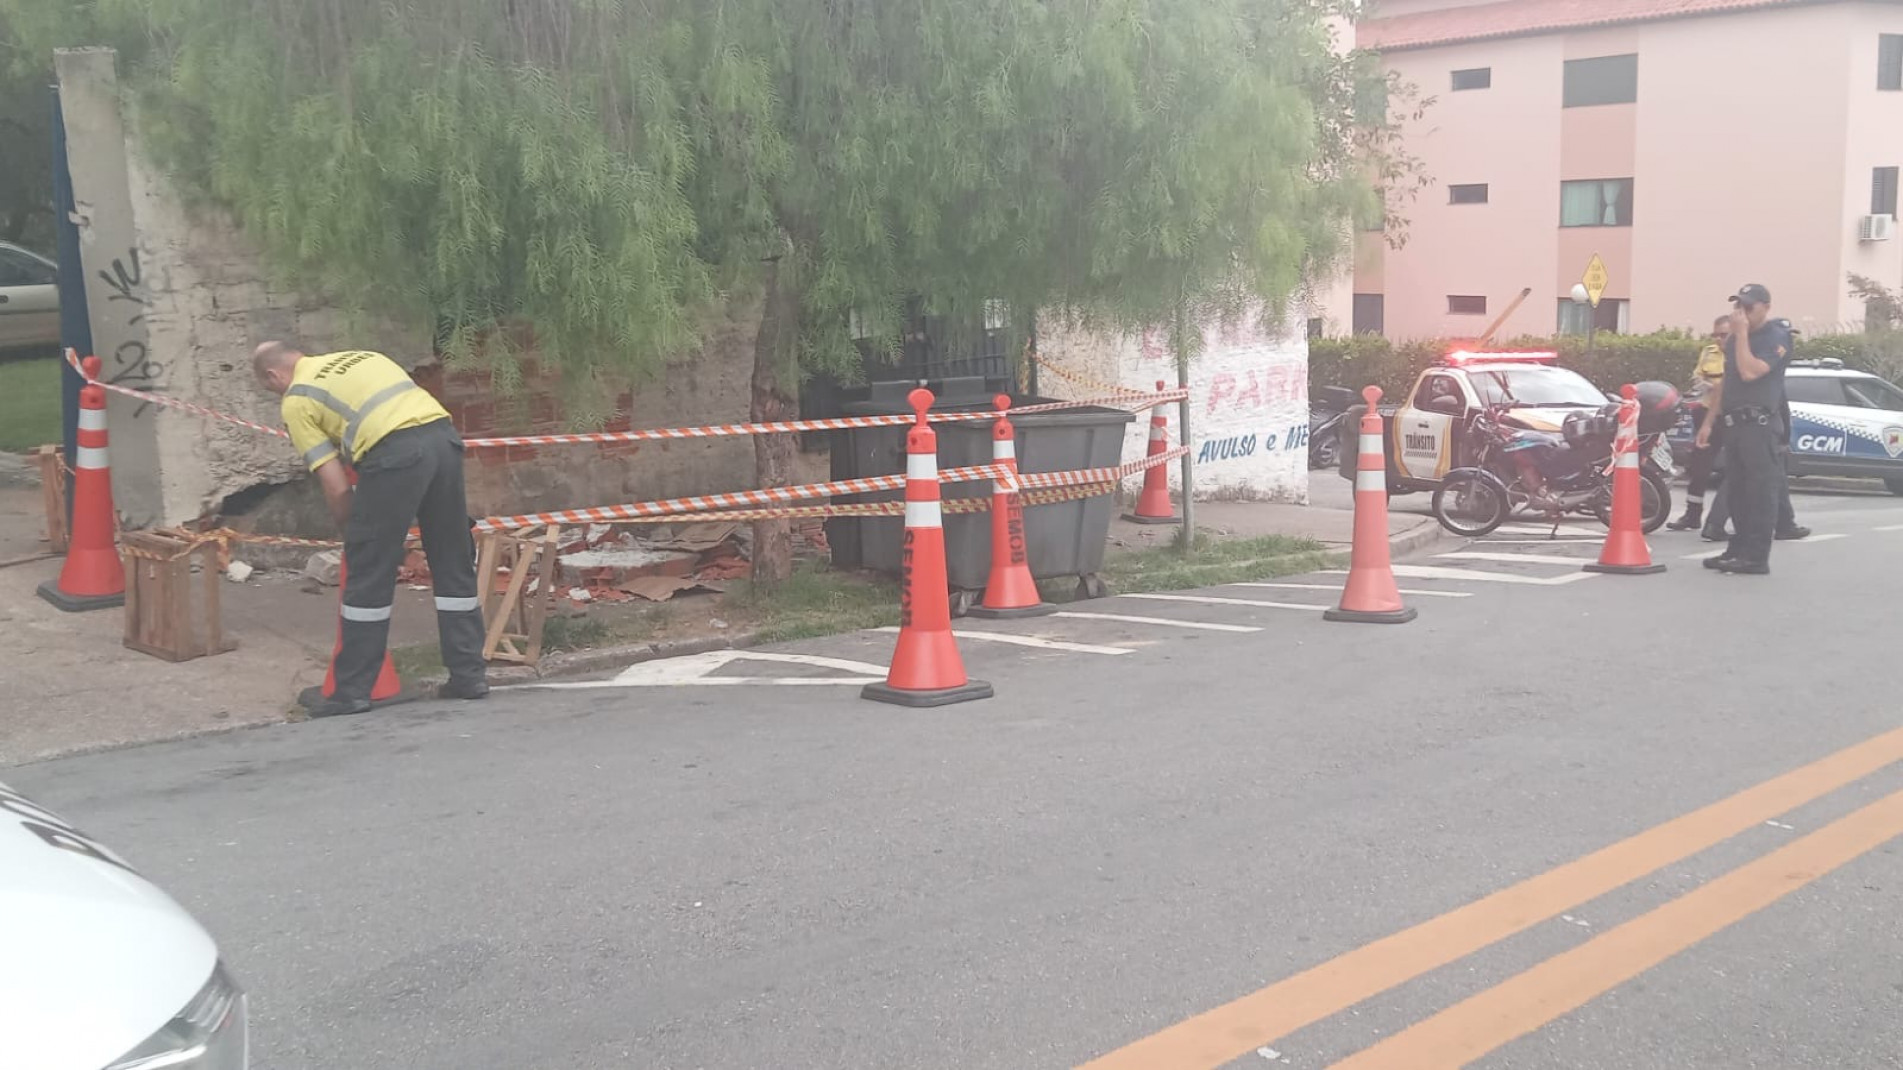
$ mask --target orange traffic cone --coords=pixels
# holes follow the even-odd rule
[[[1167,466],[1158,462],[1145,471],[1144,486],[1134,511],[1124,515],[1123,519],[1140,524],[1156,525],[1181,523],[1181,518],[1174,515],[1169,493]],[[1167,418],[1163,406],[1158,405],[1153,411],[1150,427],[1147,456],[1154,457],[1168,451]],[[1162,393],[1168,388],[1165,381],[1156,381],[1157,393]]]
[[[1043,602],[1028,565],[1023,510],[1016,483],[1015,429],[1007,417],[1011,399],[1001,394],[994,399],[1000,414],[994,425],[993,464],[1009,469],[1009,477],[995,480],[991,511],[992,545],[991,568],[982,604],[969,610],[969,616],[986,619],[1009,619],[1045,615],[1056,612],[1057,606]]]
[[[59,578],[41,583],[37,590],[42,598],[64,611],[73,612],[120,606],[125,602],[124,566],[115,544],[115,516],[108,451],[106,392],[98,383],[102,362],[95,356],[87,356],[80,364],[87,383],[79,393],[79,402],[70,531],[67,554]]]
[[[968,679],[951,630],[947,567],[936,453],[936,436],[926,419],[935,396],[921,387],[907,396],[918,417],[907,438],[907,469],[904,541],[901,558],[901,623],[887,681],[865,685],[862,698],[915,708],[933,707],[994,696],[992,685]]]
[[[1585,571],[1618,574],[1651,574],[1666,571],[1666,565],[1653,562],[1643,532],[1643,510],[1638,431],[1639,406],[1634,385],[1628,384],[1621,389],[1623,397],[1613,451],[1614,456],[1613,489],[1609,531],[1598,562],[1583,565]]]
[[[1354,527],[1350,570],[1339,605],[1323,613],[1326,620],[1371,623],[1404,623],[1415,619],[1418,611],[1403,604],[1393,573],[1390,555],[1382,421],[1377,406],[1383,392],[1371,385],[1362,391],[1367,407],[1361,421],[1355,493]]]

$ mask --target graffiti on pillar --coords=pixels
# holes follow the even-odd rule
[[[109,269],[97,273],[111,291],[107,298],[108,314],[125,317],[124,322],[132,334],[142,336],[142,327],[152,307],[152,300],[137,247],[128,248],[124,256],[113,260]],[[164,392],[165,365],[150,356],[147,344],[143,337],[133,337],[119,344],[105,364],[103,370],[108,382],[147,391]],[[151,404],[141,401],[134,411],[134,419],[143,416]]]

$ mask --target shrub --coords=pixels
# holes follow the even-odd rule
[[[1624,383],[1658,379],[1682,385],[1687,381],[1705,339],[1671,331],[1645,335],[1599,334],[1589,355],[1584,337],[1520,338],[1493,344],[1494,351],[1550,351],[1559,353],[1558,364],[1579,372],[1603,390],[1615,393]],[[1365,335],[1342,339],[1319,339],[1310,341],[1309,379],[1311,392],[1322,386],[1344,386],[1357,390],[1371,383],[1380,386],[1387,398],[1403,397],[1423,369],[1456,347],[1456,343],[1436,340],[1393,343],[1379,336]],[[1856,334],[1799,335],[1795,354],[1801,359],[1837,358],[1850,368],[1867,371],[1894,382],[1903,374],[1903,330]]]

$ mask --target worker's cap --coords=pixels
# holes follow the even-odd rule
[[[1742,286],[1737,293],[1728,299],[1734,304],[1751,305],[1763,305],[1771,303],[1771,296],[1769,290],[1761,284],[1752,283]]]

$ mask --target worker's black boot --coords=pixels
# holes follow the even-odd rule
[[[1682,531],[1697,529],[1703,525],[1703,502],[1688,502],[1684,514],[1678,519],[1665,525],[1671,530]]]

